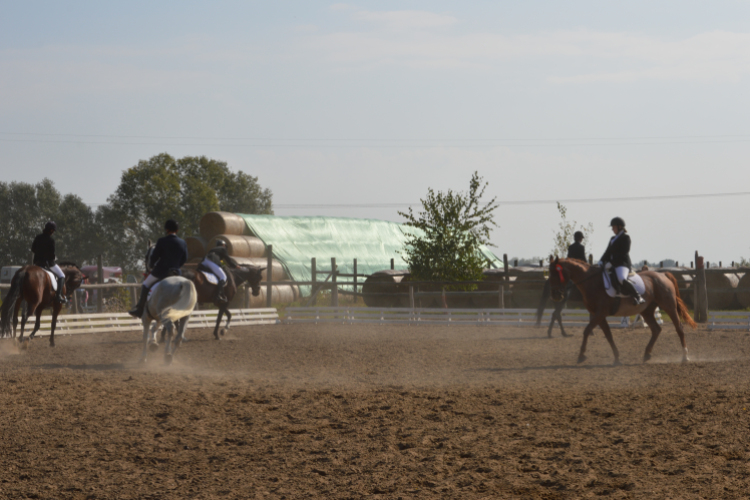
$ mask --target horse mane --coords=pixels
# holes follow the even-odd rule
[[[61,261],[56,264],[61,267],[73,267],[79,270],[80,272],[80,268],[75,262],[69,261]]]

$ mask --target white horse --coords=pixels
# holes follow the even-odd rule
[[[153,351],[158,347],[155,334],[155,330],[151,332],[149,327],[152,321],[156,321],[163,325],[166,332],[165,353],[165,363],[170,364],[177,349],[181,344],[184,338],[184,332],[191,314],[197,302],[197,293],[194,285],[191,281],[179,276],[167,277],[153,286],[142,317],[143,329],[143,353],[140,362],[145,363],[150,345]],[[176,325],[177,334],[172,348],[172,337]]]

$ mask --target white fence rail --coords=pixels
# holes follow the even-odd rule
[[[297,308],[286,308],[286,316],[283,323],[335,323],[352,324],[356,323],[397,324],[450,324],[532,326],[536,325],[536,310],[530,309],[434,309],[343,307]],[[589,321],[589,313],[584,310],[564,310],[562,314],[564,326],[586,326]],[[632,321],[614,317],[608,320],[611,328],[621,328],[633,326]],[[546,310],[542,318],[542,325],[548,326],[552,311]],[[657,320],[662,321],[659,315]]]
[[[142,322],[126,313],[102,313],[98,314],[68,315],[59,315],[55,332],[56,335],[133,331],[142,331]],[[274,308],[264,308],[262,309],[237,309],[229,310],[233,314],[231,326],[271,324],[279,323],[278,311]],[[211,328],[215,326],[218,310],[205,310],[203,311],[194,311],[189,320],[188,328]],[[37,335],[46,336],[50,335],[51,316],[41,316],[40,330]],[[25,335],[32,331],[35,318],[31,317],[26,324]],[[226,323],[226,318],[222,318],[222,324]]]
[[[719,311],[715,312],[709,312],[708,319],[708,330],[741,330],[750,331],[750,312],[739,311],[735,312],[727,311]]]

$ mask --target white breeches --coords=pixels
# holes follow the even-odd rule
[[[144,286],[151,288],[155,283],[159,281],[159,278],[156,277],[150,274],[144,280],[142,284]]]
[[[56,264],[48,268],[59,278],[63,278],[66,276],[65,275],[61,269],[57,264]]]
[[[630,272],[629,268],[625,266],[621,266],[614,269],[618,280],[621,284],[624,280],[626,280]]]
[[[208,259],[204,259],[201,264],[207,267],[217,276],[220,281],[226,281],[227,279],[226,275],[222,268],[218,265]]]

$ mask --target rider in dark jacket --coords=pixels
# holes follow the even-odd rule
[[[164,278],[168,277],[171,269],[178,269],[184,265],[187,260],[187,246],[184,240],[183,240],[176,235],[179,227],[176,221],[170,219],[165,224],[165,230],[167,235],[158,240],[150,257],[149,265],[153,267],[148,277],[143,281],[139,301],[135,308],[128,312],[133,316],[139,318],[143,316],[145,306],[150,288],[157,282]]]
[[[568,251],[567,258],[576,259],[585,262],[587,261],[585,247],[582,243],[584,236],[581,231],[576,231],[574,234],[574,243],[569,246]]]
[[[50,220],[45,226],[42,234],[37,235],[33,241],[31,249],[33,253],[33,264],[53,272],[57,278],[57,285],[56,300],[61,304],[68,303],[63,291],[65,280],[65,275],[56,263],[55,242],[51,235],[56,231],[56,224]]]
[[[607,248],[601,258],[599,264],[603,265],[609,262],[614,268],[617,280],[612,280],[616,289],[620,288],[621,292],[631,297],[636,305],[641,304],[645,302],[628,278],[632,265],[629,253],[631,244],[631,240],[625,228],[625,221],[619,217],[614,217],[611,222],[612,229],[615,235],[611,238]]]
[[[219,279],[215,300],[219,302],[225,302],[228,300],[224,293],[224,288],[228,279],[224,270],[222,260],[229,267],[233,269],[240,267],[239,265],[229,254],[226,247],[226,243],[222,240],[217,240],[215,247],[209,250],[202,262],[201,265],[209,269]]]

